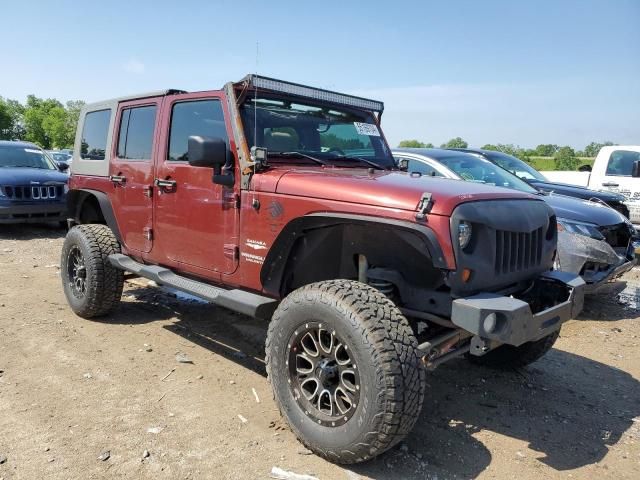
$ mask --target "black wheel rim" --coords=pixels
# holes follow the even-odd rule
[[[289,381],[294,397],[305,413],[318,424],[333,427],[345,424],[355,413],[359,400],[360,391],[359,372],[350,347],[337,336],[335,331],[317,322],[309,322],[298,328],[292,335],[288,344],[289,353],[287,362],[289,375]]]
[[[67,260],[67,269],[70,289],[75,297],[82,298],[86,295],[86,269],[84,257],[79,247],[74,245],[69,252]]]

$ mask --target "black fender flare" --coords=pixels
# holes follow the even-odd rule
[[[107,225],[112,231],[117,240],[122,244],[122,240],[121,236],[111,202],[107,194],[98,190],[88,189],[76,189],[69,192],[67,197],[68,211],[73,215],[74,221],[78,222],[80,213],[83,205],[89,197],[93,197],[97,200],[104,218]]]
[[[275,240],[266,257],[261,272],[261,282],[265,291],[278,296],[282,295],[282,284],[291,253],[297,241],[309,233],[316,230],[348,225],[357,225],[366,226],[376,229],[398,229],[405,233],[418,238],[426,249],[424,256],[429,258],[432,267],[439,270],[444,270],[448,269],[442,249],[433,230],[429,227],[408,221],[354,214],[326,212],[328,213],[313,213],[291,220],[282,230]]]

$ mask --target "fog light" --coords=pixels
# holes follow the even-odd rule
[[[458,226],[458,235],[459,245],[462,249],[466,248],[469,243],[471,239],[472,233],[472,227],[470,223],[466,221],[461,221]]]
[[[497,317],[495,313],[491,313],[485,317],[483,324],[484,331],[488,333],[492,333],[495,329],[497,324]]]

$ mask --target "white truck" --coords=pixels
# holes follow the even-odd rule
[[[541,173],[551,181],[587,187],[599,191],[606,190],[620,193],[626,197],[630,213],[630,219],[640,234],[640,146],[616,146],[604,146],[599,152],[592,167],[586,165],[580,168],[580,171],[546,171]]]

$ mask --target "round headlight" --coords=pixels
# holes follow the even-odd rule
[[[465,221],[461,221],[458,226],[458,239],[460,248],[464,249],[469,243],[471,239],[472,233],[472,227],[470,223]]]

